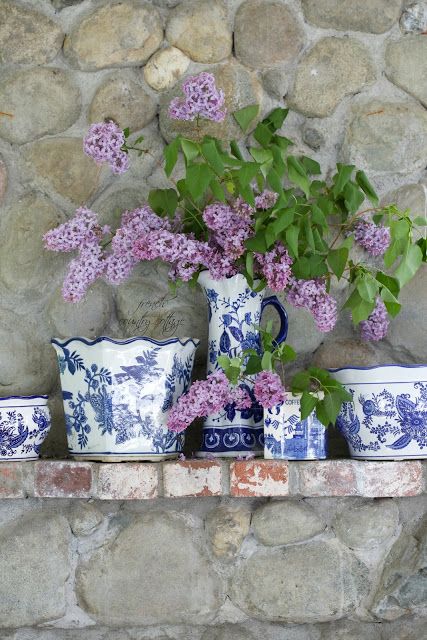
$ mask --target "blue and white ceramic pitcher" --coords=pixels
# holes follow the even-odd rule
[[[288,326],[286,311],[275,295],[264,299],[264,291],[256,292],[250,288],[244,276],[240,274],[221,280],[213,280],[208,271],[203,271],[199,276],[198,281],[204,292],[208,303],[209,333],[207,373],[211,373],[219,367],[216,363],[218,355],[238,356],[247,348],[260,349],[260,337],[256,328],[260,322],[262,313],[267,305],[273,305],[279,313],[281,325],[276,341],[278,345],[286,339]],[[223,412],[207,417],[204,422],[201,450],[196,454],[200,457],[235,457],[249,453],[262,454],[264,447],[263,424],[263,409],[254,399],[252,385],[246,383],[245,387],[254,401],[250,408],[240,411],[230,404]]]
[[[172,338],[161,342],[142,336],[119,341],[104,336],[94,340],[78,337],[62,341],[53,338],[52,343],[57,353],[61,377],[69,449],[72,456],[82,459],[99,460],[159,460],[176,457],[182,450],[183,435],[168,431],[166,424],[169,410],[190,383],[196,347],[199,340]]]

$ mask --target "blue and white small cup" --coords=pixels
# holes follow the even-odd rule
[[[11,396],[0,398],[0,461],[38,460],[41,445],[47,436],[51,425],[50,413],[47,405],[48,401],[48,395],[35,395],[31,396]]]

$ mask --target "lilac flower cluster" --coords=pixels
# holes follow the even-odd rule
[[[83,146],[84,153],[93,159],[97,164],[108,163],[112,172],[116,174],[121,174],[127,171],[129,167],[129,158],[127,153],[121,149],[126,140],[123,132],[117,124],[110,120],[110,121],[98,123],[91,125],[87,134],[84,139]]]
[[[370,341],[378,341],[382,339],[386,336],[389,324],[387,311],[384,303],[382,299],[378,297],[376,301],[376,306],[370,315],[367,320],[360,322],[361,337],[365,340]]]
[[[97,279],[104,274],[105,266],[102,249],[98,244],[93,243],[82,247],[77,257],[71,261],[68,271],[63,283],[62,292],[64,299],[70,302],[78,302],[83,299],[89,286],[94,283]]]
[[[295,280],[291,281],[291,286],[287,294],[287,300],[294,306],[298,308],[305,308],[310,311],[315,321],[318,330],[322,332],[330,332],[334,327],[337,320],[337,305],[336,301],[326,290],[326,284],[323,279],[318,278],[313,280]]]
[[[231,386],[223,371],[217,371],[208,375],[206,380],[194,382],[186,394],[180,396],[177,402],[172,408],[169,413],[167,425],[170,430],[178,433],[183,431],[197,418],[216,413],[231,403],[235,403],[238,409],[243,409],[251,407],[251,400],[247,392],[240,388]]]
[[[272,249],[264,254],[255,253],[255,257],[266,280],[268,287],[275,292],[279,292],[284,290],[291,280],[292,276],[291,266],[293,262],[286,249],[281,244],[277,243]]]
[[[185,98],[174,98],[169,105],[169,117],[176,120],[191,121],[198,117],[217,122],[223,121],[226,115],[226,110],[222,109],[225,99],[223,91],[216,88],[214,75],[207,72],[203,72],[198,75],[189,77],[182,85]]]
[[[46,248],[54,251],[63,252],[69,252],[98,242],[102,235],[109,232],[109,227],[101,227],[99,224],[97,214],[89,209],[82,207],[77,209],[74,217],[68,221],[49,231],[43,237],[44,243]]]
[[[280,378],[278,374],[270,371],[261,371],[257,376],[254,385],[254,394],[257,401],[265,408],[269,409],[284,401],[285,397],[285,391]]]
[[[244,253],[245,249],[244,242],[251,236],[253,219],[251,210],[234,209],[230,205],[222,203],[214,203],[206,207],[203,213],[203,219],[208,229],[213,232],[211,235],[211,244],[218,245],[228,257],[236,259]]]
[[[354,237],[357,243],[360,245],[373,256],[380,256],[384,254],[390,245],[391,239],[390,229],[387,227],[375,225],[373,222],[365,220],[359,220],[354,227]]]

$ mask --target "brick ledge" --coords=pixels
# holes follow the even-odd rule
[[[64,460],[40,460],[33,462],[0,462],[0,498],[91,498],[103,500],[148,500],[162,497],[173,498],[219,496],[248,497],[272,497],[301,496],[305,497],[358,496],[371,498],[416,496],[426,492],[427,482],[427,461],[360,461],[345,459],[306,462],[255,459],[246,461],[208,460],[169,461],[160,463],[128,462],[124,463],[101,463]]]

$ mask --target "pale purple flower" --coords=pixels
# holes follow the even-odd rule
[[[48,231],[43,237],[45,248],[55,251],[64,252],[68,252],[91,244],[98,243],[103,234],[109,232],[109,226],[101,227],[99,224],[97,214],[89,209],[82,207],[77,209],[73,218],[53,229]]]
[[[207,206],[203,213],[203,219],[207,227],[212,231],[211,238],[211,245],[220,247],[228,257],[236,259],[244,253],[245,249],[244,243],[250,236],[252,232],[252,217],[253,209],[244,207],[237,200],[237,207],[231,206],[227,204],[217,202]]]
[[[125,142],[125,137],[123,132],[119,126],[111,120],[91,125],[84,139],[83,146],[84,153],[93,159],[97,164],[108,163],[113,173],[120,174],[125,172],[129,166],[129,160],[127,154],[121,149]]]
[[[287,294],[287,300],[294,306],[298,308],[305,308],[310,311],[315,321],[318,330],[322,332],[330,332],[334,327],[337,320],[337,305],[336,301],[326,290],[326,284],[323,279],[318,278],[313,280],[295,280],[291,281],[291,286]]]
[[[378,297],[376,301],[376,306],[366,321],[360,321],[361,338],[365,340],[370,341],[378,341],[382,339],[386,336],[389,324],[388,316],[386,307],[382,299]]]
[[[68,271],[63,283],[62,292],[64,299],[70,302],[79,302],[84,296],[89,286],[99,277],[104,274],[105,266],[105,262],[103,256],[102,248],[96,244],[89,244],[81,248],[78,256],[70,262]]]
[[[384,254],[390,245],[391,239],[390,229],[387,227],[374,225],[374,223],[366,220],[359,220],[354,228],[354,237],[357,243],[360,245],[373,256],[380,256]]]
[[[281,244],[277,243],[272,249],[264,254],[255,253],[255,256],[262,273],[266,279],[268,287],[275,292],[283,291],[290,281],[292,276],[291,266],[293,262],[286,249]]]
[[[285,391],[280,378],[277,373],[270,371],[261,371],[257,376],[254,385],[254,394],[256,399],[264,408],[269,409],[284,401],[285,397]]]
[[[197,117],[199,117],[216,122],[221,122],[226,117],[226,110],[221,108],[224,106],[224,92],[216,88],[214,75],[207,72],[202,72],[196,76],[191,76],[184,82],[182,86],[184,98],[174,98],[169,105],[169,117],[173,119],[187,121],[192,121]]]
[[[273,207],[277,200],[278,194],[274,192],[265,189],[262,193],[255,197],[255,205],[257,209],[267,210]]]

